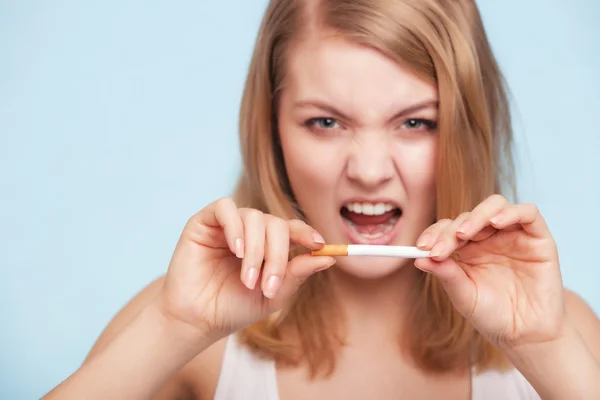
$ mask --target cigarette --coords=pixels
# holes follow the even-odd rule
[[[317,256],[365,256],[386,257],[409,258],[428,258],[431,252],[418,249],[417,247],[409,246],[366,245],[349,245],[333,244],[331,245],[326,245],[322,248],[311,252],[312,255]]]

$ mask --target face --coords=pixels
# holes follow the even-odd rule
[[[435,172],[437,109],[437,90],[376,50],[355,44],[338,37],[329,37],[303,41],[289,52],[284,86],[281,93],[278,112],[278,126],[287,173],[295,196],[309,223],[331,244],[347,243],[413,246],[421,232],[435,220]],[[383,277],[400,269],[408,260],[386,258],[339,257],[336,266],[353,275],[365,278]]]

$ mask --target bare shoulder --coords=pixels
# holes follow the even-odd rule
[[[571,322],[575,327],[586,343],[588,347],[597,359],[600,359],[600,320],[597,315],[591,307],[581,296],[570,290],[565,290],[565,303],[567,314]]]
[[[221,339],[196,357],[176,374],[165,386],[154,400],[212,399],[217,385],[226,339]],[[116,314],[103,331],[85,359],[84,364],[100,352],[147,306],[153,301],[160,292],[164,281],[164,275],[153,281],[145,287],[135,296]]]

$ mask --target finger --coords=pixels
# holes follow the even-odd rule
[[[239,258],[244,257],[244,233],[243,224],[236,205],[231,198],[222,198],[210,204],[190,219],[190,224],[192,231],[197,232],[197,224],[213,227],[222,227],[226,241],[230,250]]]
[[[464,240],[470,240],[480,231],[489,225],[489,219],[497,214],[510,205],[506,199],[499,195],[494,195],[489,197],[473,209],[468,218],[464,221],[457,231],[457,236]]]
[[[320,249],[324,245],[325,241],[321,235],[315,230],[303,221],[301,220],[296,219],[288,221],[290,237],[290,241],[301,245],[312,250]]]
[[[511,206],[503,210],[499,213],[490,218],[490,222],[496,229],[505,229],[513,225],[518,224],[522,226],[525,231],[533,236],[542,238],[550,235],[548,227],[543,217],[536,205],[529,203],[524,203]]]
[[[286,221],[275,217],[267,218],[266,225],[266,245],[265,262],[263,271],[262,288],[263,294],[268,298],[273,298],[282,284],[288,262],[289,254],[290,230]]]
[[[433,275],[437,277],[446,291],[454,307],[466,318],[470,318],[477,300],[477,287],[460,266],[453,260],[448,258],[443,261],[438,262],[429,258],[423,258],[415,260],[415,266],[425,272]]]
[[[443,229],[438,235],[431,249],[430,257],[438,261],[442,261],[448,257],[454,251],[465,243],[465,241],[457,237],[456,232],[463,222],[469,217],[469,213],[464,213],[460,215]]]
[[[318,271],[321,271],[329,268],[336,263],[335,258],[328,256],[313,256],[309,254],[304,254],[293,258],[289,263],[282,284],[273,300],[280,301],[286,301],[293,295],[309,276]]]
[[[245,254],[242,263],[242,267],[240,273],[241,280],[250,290],[254,289],[259,276],[264,257],[265,239],[266,232],[265,219],[264,215],[261,211],[253,209],[240,209],[244,226],[245,246]]]
[[[453,221],[450,219],[442,219],[425,229],[417,241],[417,247],[422,250],[430,250],[437,240],[441,232],[443,232]]]
[[[486,240],[498,231],[494,226],[490,225],[488,225],[474,235],[474,236],[469,240],[474,242]]]

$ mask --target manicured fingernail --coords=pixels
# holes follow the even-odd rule
[[[430,257],[437,257],[443,252],[445,247],[443,242],[438,242],[438,243],[434,245],[434,246],[430,252]]]
[[[325,242],[324,238],[318,233],[317,232],[313,232],[312,236],[314,243],[320,244],[324,244]]]
[[[276,292],[279,288],[281,281],[279,277],[275,276],[270,276],[272,277],[269,277],[266,283],[265,287],[263,291],[265,297],[269,298],[273,298]]]
[[[457,231],[457,233],[464,234],[468,233],[471,227],[471,225],[468,221],[467,222],[463,222],[460,226]]]
[[[258,275],[258,270],[255,268],[250,268],[247,273],[245,285],[250,289],[254,289]]]
[[[425,272],[428,272],[429,274],[430,270],[429,269],[424,267],[425,266],[421,265],[425,263],[425,259],[417,259],[414,264],[415,267]]]
[[[317,269],[312,272],[314,273],[319,272],[328,269],[336,263],[336,261],[334,258],[329,264],[323,267]]]
[[[496,224],[501,223],[505,216],[504,217],[504,212],[502,212],[493,217],[489,220],[492,224]]]
[[[430,234],[426,234],[422,237],[421,237],[417,243],[417,247],[422,248],[426,247],[429,242],[430,238]]]
[[[237,258],[243,258],[244,254],[244,244],[242,239],[236,239],[235,244],[235,253]]]

